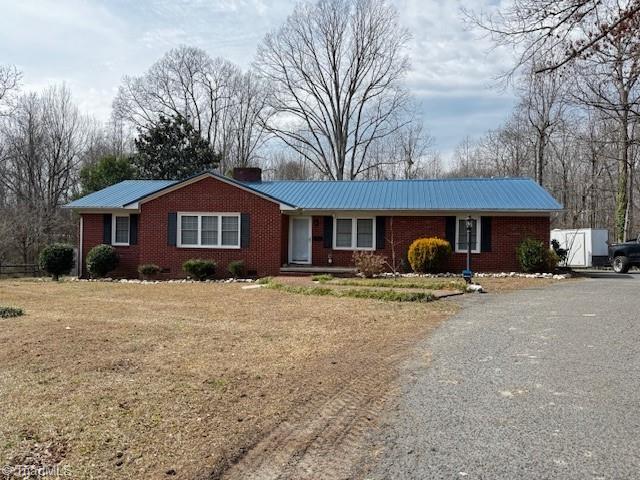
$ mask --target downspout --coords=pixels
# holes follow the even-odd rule
[[[79,241],[78,250],[78,256],[77,263],[78,261],[77,270],[78,278],[82,278],[83,258],[82,252],[83,242],[83,217],[84,216],[80,215]]]

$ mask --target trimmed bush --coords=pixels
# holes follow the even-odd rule
[[[543,241],[537,240],[530,238],[526,238],[517,248],[517,255],[520,266],[523,272],[530,273],[537,273],[547,271],[553,271],[557,265],[558,261],[558,256],[551,250],[547,247]]]
[[[375,275],[382,273],[385,269],[386,261],[386,257],[372,253],[364,252],[354,252],[352,258],[358,274],[360,274],[367,278],[371,278]]]
[[[547,272],[554,272],[561,260],[560,256],[556,253],[554,249],[548,249],[546,256],[546,263],[545,267]]]
[[[74,265],[74,254],[73,247],[68,244],[56,243],[46,247],[40,252],[39,259],[39,265],[41,269],[50,274],[53,280],[57,281],[60,275],[69,274]]]
[[[200,259],[190,259],[183,263],[183,270],[192,278],[199,281],[202,281],[213,276],[216,270],[216,263],[210,260]]]
[[[229,272],[234,279],[240,278],[245,276],[246,272],[245,264],[243,260],[236,260],[230,262],[227,267]]]
[[[24,314],[23,310],[19,308],[14,307],[0,306],[0,318],[11,318],[21,316]]]
[[[162,268],[155,264],[144,264],[138,266],[138,272],[142,278],[146,280],[156,277],[160,272]]]
[[[408,261],[415,273],[431,273],[439,271],[450,256],[452,252],[451,244],[447,241],[436,237],[430,238],[421,238],[414,241],[410,246],[408,252]]]
[[[109,245],[102,244],[94,247],[88,252],[86,259],[86,264],[87,270],[92,277],[102,278],[115,269],[119,262],[119,258],[116,249]]]

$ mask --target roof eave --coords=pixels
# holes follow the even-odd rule
[[[63,206],[62,208],[68,209],[73,211],[77,213],[82,213],[86,214],[91,213],[101,213],[116,212],[131,213],[135,213],[139,212],[139,208],[135,207],[111,206],[70,206],[72,207]]]
[[[508,214],[543,214],[560,213],[564,211],[564,208],[554,209],[513,209],[469,208],[465,209],[461,208],[451,209],[410,209],[388,208],[312,208],[299,207],[301,208],[294,209],[300,213],[307,213],[353,212],[392,213],[404,213],[408,214],[415,213],[434,215],[447,214],[487,213],[507,215]]]

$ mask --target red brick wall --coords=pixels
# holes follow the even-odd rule
[[[222,277],[228,276],[227,268],[229,261],[244,259],[247,270],[256,272],[260,276],[277,275],[281,266],[283,243],[286,250],[286,242],[281,242],[281,235],[286,234],[278,204],[212,178],[206,178],[141,205],[138,226],[138,245],[126,247],[116,246],[120,259],[120,265],[110,276],[133,278],[138,277],[137,268],[139,264],[154,263],[169,271],[162,276],[166,278],[183,278],[182,263],[191,258],[213,259],[218,265],[217,276]],[[167,222],[169,212],[236,212],[249,214],[251,236],[249,247],[236,249],[181,248],[167,245]],[[103,214],[83,214],[83,265],[85,265],[86,252],[103,241]]]
[[[516,254],[516,247],[526,236],[549,242],[550,221],[549,217],[492,217],[492,251],[472,254],[472,267],[474,271],[515,271],[519,270]],[[394,240],[397,242],[396,255],[400,257],[404,256],[410,244],[417,238],[436,236],[445,238],[446,216],[396,216],[385,218],[385,230],[386,236],[385,249],[375,252],[384,255],[391,261],[392,253],[389,241],[391,234],[391,220],[393,219]],[[353,266],[352,251],[325,249],[322,241],[324,225],[323,217],[313,217],[312,263],[318,266],[327,266],[330,253],[333,266]],[[466,253],[454,253],[445,269],[455,272],[463,270],[466,265]],[[283,237],[284,241],[288,241],[288,237]]]
[[[82,254],[83,276],[87,278],[86,263],[86,255],[92,248],[103,243],[103,214],[82,214],[83,222],[83,237]],[[119,265],[109,276],[116,278],[134,278],[138,276],[137,269],[139,262],[139,244],[128,246],[115,246],[117,252],[120,258]]]
[[[218,276],[227,276],[227,266],[230,261],[241,259],[245,261],[247,270],[256,272],[260,276],[277,275],[281,265],[288,262],[288,217],[281,214],[278,204],[212,178],[206,178],[143,204],[139,215],[138,246],[116,247],[121,259],[118,269],[111,275],[115,277],[137,277],[138,264],[154,263],[169,271],[163,275],[167,278],[184,277],[181,264],[189,258],[213,259],[218,265]],[[234,249],[216,249],[182,248],[167,245],[167,221],[169,212],[231,212],[248,213],[250,217],[251,240],[248,248]],[[550,217],[509,217],[495,216],[492,221],[492,251],[472,254],[472,267],[474,271],[515,271],[519,269],[515,251],[518,244],[527,236],[549,242]],[[434,236],[445,237],[446,216],[396,216],[385,218],[386,241],[384,250],[376,251],[391,259],[392,253],[389,240],[393,226],[398,262],[405,255],[409,245],[416,238]],[[333,266],[352,266],[352,251],[325,249],[323,245],[323,216],[314,216],[312,220],[312,263],[317,266],[327,266],[330,253]],[[83,266],[88,250],[103,242],[103,214],[83,214]],[[454,253],[445,269],[456,272],[465,268],[466,254]]]
[[[258,276],[278,275],[281,264],[281,214],[278,204],[213,178],[209,177],[161,196],[141,205],[139,228],[140,263],[154,263],[171,271],[164,275],[170,277],[185,277],[181,264],[191,258],[201,258],[214,260],[218,265],[217,276],[221,277],[228,276],[227,268],[229,261],[244,259],[247,270],[257,272]],[[249,247],[237,249],[181,248],[167,245],[167,224],[169,212],[229,212],[248,213],[250,217],[250,227],[251,237]]]

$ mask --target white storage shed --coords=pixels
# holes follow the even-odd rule
[[[588,267],[608,265],[608,229],[599,229],[583,228],[581,229],[555,229],[551,230],[551,240],[558,240],[560,247],[568,250],[567,261],[567,266],[574,267]]]

